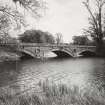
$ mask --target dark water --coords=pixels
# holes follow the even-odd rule
[[[70,58],[66,59],[62,58],[63,59],[56,59],[52,58],[50,59],[45,59],[42,61],[34,59],[27,60],[23,60],[16,62],[10,62],[0,63],[0,87],[2,88],[9,89],[11,88],[14,92],[14,90],[18,92],[26,90],[30,90],[37,86],[37,83],[41,80],[47,79],[52,80],[56,82],[61,82],[66,83],[71,85],[75,85],[81,87],[85,87],[89,86],[90,87],[94,85],[95,86],[99,88],[103,87],[104,89],[105,87],[105,59],[103,58]]]

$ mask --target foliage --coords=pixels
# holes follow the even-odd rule
[[[23,17],[22,13],[20,13],[17,9],[6,4],[4,5],[0,5],[0,25],[1,28],[2,27],[2,29],[0,28],[0,32],[1,31],[3,30],[6,31],[4,30],[8,31],[6,29],[8,28],[9,31],[12,27],[19,29],[22,27],[20,26],[26,26],[24,16]],[[2,24],[3,22],[3,28],[2,25],[1,24]],[[5,22],[4,20],[5,18]]]
[[[9,27],[9,18],[7,18],[5,14],[1,14],[0,12],[0,30],[2,31],[8,27]]]
[[[73,44],[82,45],[88,45],[90,41],[89,41],[88,37],[84,36],[73,36]]]
[[[20,29],[23,25],[24,27],[27,26],[24,15],[25,14],[21,12],[20,13],[19,8],[22,9],[21,7],[23,7],[23,9],[26,9],[29,13],[33,13],[34,15],[34,16],[38,17],[41,16],[40,11],[38,10],[43,9],[44,9],[44,4],[43,0],[12,0],[12,3],[10,0],[6,0],[8,1],[6,3],[5,0],[1,0],[0,3],[0,33],[2,30],[2,33],[6,31],[6,32],[14,28],[15,29]],[[19,6],[18,4],[20,4],[20,8]],[[10,1],[11,3],[8,2]]]
[[[41,9],[45,9],[46,8],[45,5],[46,3],[42,0],[11,0],[15,3],[19,2],[19,4],[25,8],[25,9],[34,13],[35,15],[40,16],[39,12],[38,14],[39,11],[37,10]]]
[[[17,39],[10,36],[8,33],[4,32],[3,35],[1,32],[0,35],[1,33],[0,38],[0,48],[1,48],[8,52],[8,51],[13,52],[15,51],[15,53],[17,48],[18,48],[19,43]]]
[[[45,33],[44,38],[45,36],[45,42],[48,43],[52,44],[55,43],[55,39],[53,35],[52,34],[48,32],[43,32]]]
[[[12,37],[7,33],[6,33],[0,36],[0,44],[6,44],[4,43],[9,44],[14,44],[18,43],[18,40],[17,39]]]
[[[22,42],[29,43],[54,43],[55,41],[54,42],[54,38],[50,33],[46,32],[42,32],[41,30],[28,30],[24,32],[24,33],[19,36],[19,40]]]

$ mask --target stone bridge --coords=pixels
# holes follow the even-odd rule
[[[96,47],[94,46],[81,46],[77,45],[63,44],[58,44],[60,45],[54,44],[44,44],[28,43],[21,43],[18,48],[18,50],[22,55],[22,56],[33,57],[37,58],[35,57],[43,57],[46,52],[51,52],[55,53],[58,57],[71,57],[86,56],[94,56],[98,55],[96,53]]]

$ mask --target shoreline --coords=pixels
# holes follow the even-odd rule
[[[20,59],[20,56],[15,53],[7,51],[2,50],[1,52],[0,50],[0,62],[11,61],[16,61]]]

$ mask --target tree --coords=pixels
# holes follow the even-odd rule
[[[54,37],[52,36],[53,35],[47,32],[44,32],[40,30],[28,30],[23,33],[24,34],[19,35],[19,39],[21,42],[28,43],[50,43],[51,44],[55,42]]]
[[[96,42],[97,46],[97,50],[100,51],[99,49],[102,49],[103,45],[103,39],[105,35],[105,16],[104,12],[105,6],[105,0],[87,0],[84,2],[83,3],[87,9],[90,15],[89,19],[89,23],[90,25],[88,29],[86,31],[85,29],[85,34],[90,35],[91,35],[91,36]],[[93,1],[93,5],[92,3]]]
[[[45,9],[46,8],[45,5],[46,3],[42,0],[12,0],[16,5],[18,3],[27,10],[35,14],[35,16],[40,16],[39,11],[37,10],[41,9]]]
[[[19,3],[21,8],[22,7],[31,13],[35,14],[33,15],[37,17],[41,16],[40,15],[40,12],[37,10],[42,9],[44,8],[44,4],[43,0],[12,0],[13,4],[6,2],[3,0],[1,0],[0,3],[0,31],[5,32],[5,30],[7,31],[6,29],[8,28],[9,30],[13,28],[11,27],[14,27],[14,29],[19,29],[22,27],[20,26],[25,26],[27,25],[25,21],[24,14],[25,13],[21,13],[18,8],[19,4],[18,6]],[[15,5],[15,6],[13,5],[14,3]],[[12,5],[7,5],[10,4]],[[3,26],[2,24],[3,22]]]
[[[21,29],[21,27],[23,27],[27,26],[25,19],[24,13],[21,13],[18,8],[18,5],[21,9],[22,7],[23,9],[28,11],[29,13],[34,14],[35,18],[36,17],[42,16],[41,15],[38,10],[40,9],[44,9],[44,4],[43,0],[12,0],[12,2],[13,4],[11,5],[8,4],[12,4],[8,2],[11,0],[7,0],[9,1],[7,2],[4,1],[6,0],[1,0],[0,3],[0,43],[12,43],[16,43],[12,46],[9,44],[8,45],[7,47],[11,49],[11,47],[15,49],[16,48],[18,47],[14,46],[14,45],[18,45],[17,42],[16,38],[14,41],[14,38],[10,37],[9,31],[12,29],[19,30],[17,29]],[[17,4],[21,4],[19,5]]]
[[[63,43],[63,37],[61,33],[56,33],[56,43],[59,44]]]
[[[88,45],[90,41],[89,40],[86,36],[73,36],[73,44],[80,45]]]
[[[48,32],[44,32],[46,41],[46,43],[54,44],[55,43],[55,39],[53,35],[52,34]]]

